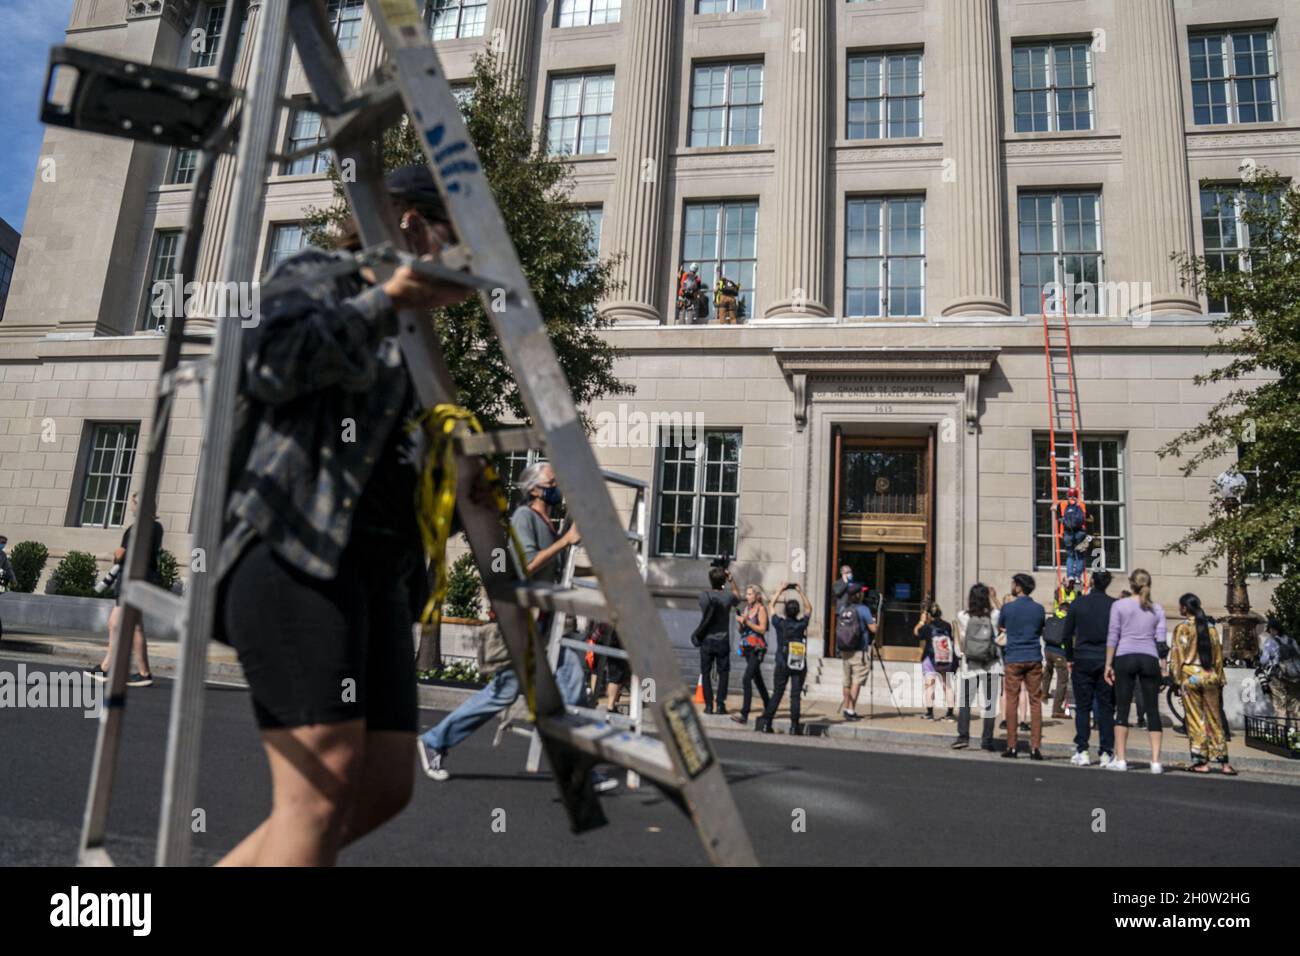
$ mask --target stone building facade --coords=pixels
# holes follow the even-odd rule
[[[1028,570],[1053,581],[1043,477],[1048,416],[1041,293],[1046,282],[1074,279],[1099,289],[1069,293],[1087,498],[1099,524],[1094,557],[1118,572],[1147,567],[1167,605],[1188,589],[1221,610],[1223,579],[1194,576],[1195,559],[1161,552],[1207,512],[1212,473],[1188,479],[1156,449],[1202,417],[1220,393],[1191,381],[1206,365],[1215,305],[1185,290],[1171,254],[1204,253],[1235,261],[1245,241],[1234,204],[1258,167],[1300,174],[1300,10],[1276,0],[956,0],[437,0],[430,25],[449,76],[469,77],[474,53],[490,44],[524,81],[531,117],[573,161],[576,203],[598,226],[601,255],[624,253],[608,339],[624,353],[617,370],[637,392],[591,410],[623,424],[679,414],[703,428],[699,443],[665,448],[653,430],[616,429],[597,441],[603,463],[650,482],[653,581],[666,588],[698,588],[710,557],[728,551],[743,582],[805,584],[821,626],[834,564],[849,560],[895,609],[894,643],[925,591],[953,612],[970,584],[982,579],[1004,591],[1012,573]],[[120,534],[122,492],[142,463],[160,338],[149,329],[147,287],[163,272],[189,198],[184,159],[165,149],[48,129],[0,341],[0,525],[12,541],[37,537],[57,556],[73,547],[107,554]],[[213,2],[76,0],[66,42],[164,65],[208,71]],[[308,159],[269,178],[263,262],[293,250],[305,209],[332,201],[322,164]],[[172,550],[184,551],[201,432],[195,395],[179,403],[159,508]],[[721,270],[742,283],[740,324],[692,321],[675,307],[677,266],[693,260],[709,281]],[[355,75],[371,72],[383,53],[361,4],[345,0],[328,5]],[[283,140],[297,146],[314,135],[310,114],[285,111]],[[199,278],[217,275],[220,223],[206,237]],[[288,97],[306,93],[296,60],[285,77]],[[231,186],[219,172],[216,209]]]

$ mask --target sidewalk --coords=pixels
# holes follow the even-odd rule
[[[919,709],[903,708],[901,716],[882,694],[876,701],[873,715],[865,692],[859,704],[860,721],[845,721],[839,711],[839,701],[805,694],[800,711],[806,737],[857,745],[886,744],[951,753],[950,745],[956,738],[956,722],[923,720]],[[0,657],[17,654],[49,657],[54,662],[80,667],[98,663],[104,653],[105,639],[89,635],[18,633],[7,629],[0,643]],[[1274,775],[1300,782],[1300,760],[1279,757],[1245,746],[1243,734],[1235,731],[1229,745],[1230,760],[1238,771]],[[1046,717],[1050,704],[1044,710],[1042,751],[1050,760],[1065,760],[1073,755],[1074,718],[1063,720]],[[245,683],[234,649],[214,642],[209,647],[208,681],[223,683]],[[474,692],[473,688],[420,684],[419,706],[444,711],[453,709]],[[723,738],[758,738],[752,726],[761,709],[756,695],[748,724],[742,727],[727,716],[701,715],[701,720],[711,735]],[[1186,736],[1168,727],[1164,733],[1162,763],[1170,770],[1187,766],[1188,758]],[[148,645],[154,675],[169,678],[175,675],[178,644],[159,641]],[[1130,766],[1144,772],[1150,757],[1146,731],[1134,731],[1129,749]],[[790,723],[787,697],[773,722],[776,735],[787,735]],[[994,760],[997,754],[983,754],[979,749],[979,720],[973,719],[974,745],[967,753]],[[738,691],[728,694],[728,710],[737,714],[741,702]],[[1027,758],[1028,732],[1020,732],[1020,752]],[[1005,731],[996,730],[995,745],[1004,748]],[[1096,760],[1096,735],[1093,731],[1091,753]],[[653,733],[653,722],[647,718],[646,730]],[[801,738],[784,738],[791,744]]]

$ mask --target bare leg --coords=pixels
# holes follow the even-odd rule
[[[1154,731],[1150,733],[1150,742],[1152,753],[1152,763],[1160,763],[1162,740],[1162,731]]]
[[[365,744],[364,721],[358,721],[261,732],[272,775],[273,805],[269,818],[234,849],[219,865],[332,865],[335,861],[361,773]]]
[[[1115,757],[1117,761],[1126,762],[1126,748],[1128,732],[1127,726],[1123,726],[1116,724],[1114,728],[1116,753]]]
[[[122,610],[121,606],[114,606],[110,613],[110,618],[108,624],[108,644],[103,658],[99,666],[102,671],[107,672],[110,666],[113,647],[117,638]]]
[[[394,817],[409,804],[415,773],[415,733],[399,731],[366,732],[359,785],[342,832],[340,846],[347,846]]]
[[[151,671],[146,642],[142,625],[137,625],[134,635],[133,642],[133,649],[139,664],[139,673],[143,675],[150,675]]]

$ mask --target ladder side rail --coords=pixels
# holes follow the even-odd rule
[[[1080,502],[1086,506],[1082,470],[1082,452],[1079,431],[1080,418],[1077,395],[1077,385],[1075,377],[1072,348],[1072,337],[1069,324],[1068,303],[1063,303],[1063,323],[1070,412],[1073,480]],[[1080,585],[1086,592],[1088,588],[1089,572],[1086,560]]]
[[[1051,340],[1051,332],[1047,306],[1047,294],[1042,293],[1042,312],[1048,397],[1049,457],[1052,502],[1051,515],[1052,545],[1058,588],[1061,584],[1062,564],[1062,530],[1059,519],[1059,502],[1056,429],[1057,409],[1055,397],[1055,379],[1052,363]]]
[[[609,596],[611,625],[623,625],[634,671],[654,677],[659,688],[653,709],[676,773],[682,781],[681,798],[696,824],[710,858],[720,862],[751,864],[756,862],[749,839],[691,698],[682,685],[666,631],[626,543],[609,495],[601,484],[599,467],[504,223],[431,42],[413,5],[391,0],[367,0],[397,73],[407,108],[462,243],[474,253],[474,272],[500,280],[505,285],[504,311],[494,309],[490,293],[482,292],[484,305],[515,376],[528,416],[546,435],[546,450],[584,536],[584,543],[604,593]]]
[[[558,675],[558,667],[564,648],[562,640],[568,615],[564,612],[558,610],[552,612],[547,638],[547,663],[552,673]],[[542,750],[541,733],[534,726],[525,767],[527,773],[537,773],[540,769]],[[567,589],[573,586],[576,564],[577,546],[570,546],[565,554],[560,586]]]
[[[119,640],[110,661],[106,705],[101,713],[86,806],[79,843],[79,860],[84,862],[93,857],[102,860],[125,706],[125,683],[130,657],[131,640]],[[176,390],[162,387],[180,364],[184,343],[186,298],[182,293],[173,303],[178,310],[176,317],[169,317],[158,373],[144,474],[141,483],[135,527],[148,529],[148,540],[152,544],[152,527],[156,514],[156,501]],[[180,273],[181,278],[195,274],[213,175],[225,137],[225,128],[204,144],[182,242]],[[121,594],[128,594],[130,581],[147,579],[149,548],[139,545],[140,533],[134,533],[120,573]],[[132,635],[143,617],[140,608],[124,600],[118,626],[118,635]],[[217,74],[221,82],[228,84],[233,74],[236,44],[225,45]],[[241,24],[248,0],[234,0],[226,13],[226,23]],[[176,622],[178,632],[184,633],[184,618]]]
[[[207,645],[215,616],[229,463],[240,374],[242,322],[226,320],[217,323],[196,501],[210,503],[198,510],[195,538],[207,557],[207,572],[192,576],[188,597],[188,624],[181,636],[177,674],[173,689],[157,853],[158,865],[183,865],[189,861],[192,832],[190,823],[196,795],[204,697]],[[250,282],[256,278],[256,253],[264,202],[266,167],[279,114],[278,91],[288,57],[288,38],[285,26],[289,0],[264,0],[262,14],[250,39],[253,60],[236,157],[236,175],[230,210],[231,222],[222,248],[223,282]]]
[[[521,580],[494,560],[500,553],[515,554],[496,508],[476,503],[471,491],[481,480],[487,466],[483,459],[461,456],[457,485],[457,507],[484,586],[521,685],[522,692],[535,719],[564,716],[564,705],[552,673],[546,665],[546,648],[527,609],[500,598]],[[356,177],[343,185],[364,242],[371,247],[391,240],[398,232],[388,196],[382,185],[382,161],[368,143],[358,139],[343,141],[333,138],[345,125],[360,134],[361,129],[339,110],[352,99],[346,67],[318,2],[292,0],[295,15],[290,24],[302,67],[319,102],[336,157],[356,161]],[[398,314],[399,336],[411,379],[422,404],[426,407],[457,401],[457,390],[439,348],[435,331],[427,315],[407,310]],[[606,822],[585,770],[591,761],[552,736],[543,735],[543,744],[562,794],[572,829],[582,831]],[[393,263],[375,262],[373,269],[382,283],[396,270]],[[381,10],[370,8],[378,24],[384,23]],[[520,571],[513,560],[506,564]]]

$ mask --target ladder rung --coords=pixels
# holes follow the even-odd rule
[[[594,588],[564,588],[559,585],[532,582],[524,584],[511,584],[507,590],[499,592],[500,599],[526,608],[563,613],[600,621],[607,621],[608,606],[601,591]]]
[[[659,783],[675,789],[680,785],[664,745],[659,739],[638,735],[614,727],[608,722],[593,720],[567,713],[562,716],[543,718],[538,722],[539,733],[584,752],[634,771]]]
[[[143,613],[147,613],[163,619],[170,634],[179,634],[185,610],[185,602],[183,598],[146,581],[127,580],[123,589],[123,602],[137,608]]]
[[[648,482],[618,473],[606,470],[602,470],[602,474],[606,481],[613,484],[636,489],[648,489]]]
[[[562,646],[585,652],[622,660],[630,660],[629,656],[626,651],[616,648],[568,638],[562,638],[560,642]]]
[[[457,440],[460,453],[467,456],[489,456],[534,450],[541,447],[541,433],[534,429],[521,427],[502,429],[490,432],[462,435]]]
[[[569,714],[597,722],[603,721],[615,727],[634,729],[637,723],[631,718],[615,712],[606,712],[594,709],[570,705],[566,709]]]
[[[181,385],[198,383],[207,378],[210,372],[211,363],[209,358],[205,357],[197,360],[182,362],[162,376],[158,389],[160,395],[165,395],[173,391]]]

